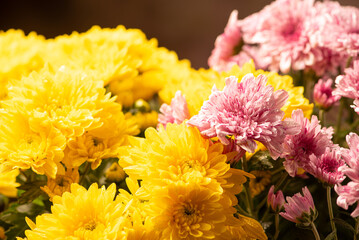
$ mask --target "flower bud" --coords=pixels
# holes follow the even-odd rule
[[[274,212],[280,212],[282,209],[285,202],[284,195],[283,197],[283,193],[280,189],[275,195],[274,190],[274,185],[272,185],[268,193],[267,204],[271,207]]]

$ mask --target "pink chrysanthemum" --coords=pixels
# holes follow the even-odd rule
[[[313,8],[313,0],[278,0],[267,6],[255,16],[250,16],[244,20],[245,23],[249,21],[256,21],[255,33],[249,33],[250,37],[244,37],[252,43],[261,44],[261,51],[267,52],[265,55],[271,56],[272,60],[270,68],[273,70],[280,70],[283,72],[287,73],[291,68],[295,70],[301,70],[306,67],[314,64],[317,53],[310,44],[309,38],[306,27],[307,21],[312,14]],[[246,35],[245,31],[243,34]]]
[[[310,160],[305,168],[306,172],[307,171],[316,178],[325,183],[332,185],[341,183],[345,178],[344,174],[339,167],[346,165],[345,164],[341,157],[341,153],[340,150],[327,148],[324,154],[320,156],[315,156],[313,153],[310,157],[309,156]]]
[[[318,29],[318,22],[313,21],[318,13],[318,9],[314,7],[314,0],[276,0],[259,12],[252,15],[244,19],[242,25],[242,36],[247,44],[259,44],[261,55],[271,58],[269,69],[277,71],[279,70],[286,73],[291,69],[296,70],[303,70],[308,68],[314,70],[319,77],[327,71],[335,71],[342,58],[330,49],[312,42],[313,35]]]
[[[198,127],[202,134],[208,138],[217,137],[223,144],[228,145],[229,143],[228,137],[233,138],[238,146],[249,152],[254,152],[257,146],[256,140],[264,144],[270,152],[273,158],[277,158],[281,154],[283,140],[287,134],[295,134],[297,131],[297,125],[290,120],[281,121],[285,113],[280,109],[285,103],[288,97],[288,93],[283,90],[273,91],[273,86],[266,86],[267,79],[264,75],[260,75],[256,78],[251,74],[247,74],[239,84],[236,77],[230,77],[226,78],[226,85],[222,91],[217,90],[214,85],[209,100],[204,103],[198,115],[193,116],[188,122],[189,125]]]
[[[337,205],[345,209],[348,209],[348,205],[352,205],[359,201],[359,136],[355,133],[350,133],[345,137],[349,147],[349,149],[343,149],[342,154],[343,158],[347,165],[343,165],[340,169],[342,172],[352,180],[347,185],[343,186],[339,185],[335,186],[335,190],[339,196],[337,199]],[[350,216],[355,217],[359,216],[359,203],[356,208]]]
[[[215,42],[215,47],[212,52],[208,60],[208,65],[215,70],[219,71],[228,70],[235,64],[241,65],[247,62],[251,59],[246,53],[241,50],[243,44],[240,24],[237,19],[238,11],[234,10],[231,14],[227,24],[224,30],[224,33],[218,36]]]
[[[288,135],[285,139],[283,146],[283,152],[281,157],[285,158],[283,165],[290,176],[294,177],[297,173],[298,168],[305,168],[309,161],[309,156],[313,154],[317,156],[323,155],[327,147],[331,148],[336,147],[331,140],[333,132],[333,128],[321,128],[317,116],[313,115],[310,121],[304,117],[302,110],[295,110],[292,114],[292,118],[296,123],[300,125],[300,132],[295,135]]]
[[[160,113],[158,116],[158,120],[159,124],[163,124],[165,126],[169,123],[173,123],[180,124],[187,119],[191,118],[190,117],[186,99],[185,98],[181,93],[181,91],[177,91],[174,98],[171,100],[171,104],[170,105],[164,104],[161,105],[160,109]]]
[[[272,206],[271,207],[274,212],[279,212],[283,208],[285,201],[284,196],[282,191],[280,190],[276,193],[274,193],[274,184],[270,189],[268,193],[267,202],[268,206]]]
[[[336,83],[336,88],[332,94],[337,95],[353,99],[359,99],[359,60],[355,60],[353,64],[353,66],[354,67],[345,69],[345,75],[341,75],[337,77],[335,81]]]
[[[238,11],[234,10],[231,14],[223,34],[219,35],[216,39],[215,43],[215,47],[212,51],[211,55],[208,60],[208,65],[213,69],[217,71],[227,71],[231,69],[233,65],[241,66],[252,59],[254,62],[257,68],[266,68],[269,64],[270,59],[262,54],[261,55],[262,51],[260,51],[258,46],[249,45],[244,42],[242,38],[242,22],[237,19]]]
[[[333,82],[332,78],[325,81],[321,79],[315,84],[313,94],[314,100],[317,106],[322,109],[326,110],[333,106],[334,104],[338,102],[341,97],[337,95],[332,95],[333,91],[332,86]]]
[[[328,47],[336,51],[346,55],[357,56],[359,52],[359,9],[354,7],[348,6],[341,6],[338,2],[332,1],[324,1],[322,2],[317,2],[315,6],[318,11],[317,17],[315,20],[321,25],[317,32],[314,34],[314,38],[318,39],[320,44]]]
[[[350,133],[346,136],[346,140],[349,147],[349,149],[343,149],[342,151],[342,155],[344,160],[347,164],[348,166],[343,165],[342,169],[343,173],[347,176],[352,180],[358,182],[359,182],[359,136],[355,133]]]
[[[349,205],[353,205],[359,201],[359,182],[350,181],[347,185],[343,186],[339,184],[334,186],[335,192],[339,195],[337,199],[337,205],[347,210]],[[358,204],[354,211],[350,215],[355,218],[359,216],[359,204]]]
[[[315,220],[317,216],[317,212],[311,195],[307,187],[302,188],[303,196],[299,193],[297,193],[292,197],[287,197],[286,199],[287,203],[284,204],[284,206],[285,212],[279,213],[282,217],[292,222],[307,225]]]

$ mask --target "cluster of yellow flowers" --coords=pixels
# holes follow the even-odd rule
[[[85,33],[74,33],[47,40],[33,32],[26,36],[19,29],[0,33],[0,45],[8,47],[0,49],[0,115],[0,193],[15,198],[17,191],[16,175],[28,169],[47,178],[47,184],[41,188],[49,197],[52,202],[51,213],[38,216],[35,222],[27,218],[30,229],[25,232],[27,239],[193,239],[267,239],[262,227],[255,219],[238,214],[235,207],[238,203],[237,195],[242,191],[242,184],[254,176],[241,170],[231,168],[229,162],[234,154],[226,153],[223,145],[202,137],[198,129],[182,124],[167,124],[166,129],[161,125],[157,130],[151,127],[157,124],[158,111],[147,103],[158,93],[161,102],[170,103],[177,90],[181,90],[187,101],[191,117],[195,115],[209,95],[214,84],[220,89],[224,87],[224,78],[233,74],[240,79],[247,73],[265,74],[274,88],[288,90],[289,100],[283,108],[288,118],[293,109],[302,109],[307,115],[311,115],[312,105],[303,96],[303,88],[294,86],[290,77],[256,70],[251,62],[241,68],[235,67],[229,72],[219,73],[210,69],[193,70],[187,60],[178,60],[176,53],[158,47],[155,39],[148,40],[140,30],[128,29],[121,26],[114,29],[104,29],[94,27]],[[99,188],[95,182],[87,190],[81,186],[79,168],[85,165],[93,170],[97,169],[105,158],[118,158],[119,162],[112,163],[105,177],[111,181],[125,181],[130,193],[122,189],[117,192],[115,184]],[[146,129],[145,138],[133,137]]]

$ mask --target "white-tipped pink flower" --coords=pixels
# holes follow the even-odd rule
[[[351,105],[351,106],[358,115],[359,113],[359,99],[355,99],[357,100],[354,100],[353,104],[354,102],[354,105]]]
[[[215,70],[219,71],[228,70],[235,64],[240,65],[247,62],[251,59],[246,53],[241,51],[242,45],[244,44],[242,40],[241,28],[239,22],[237,18],[238,14],[238,11],[234,10],[231,14],[223,34],[219,35],[216,39],[215,43],[215,47],[212,51],[211,55],[208,60],[208,65]]]
[[[284,105],[288,97],[288,93],[283,90],[274,91],[272,86],[266,86],[267,79],[264,75],[260,75],[256,78],[251,74],[247,74],[239,84],[238,79],[234,76],[226,78],[226,85],[221,92],[214,87],[208,101],[204,103],[199,113],[191,118],[187,123],[192,126],[196,126],[200,130],[201,134],[209,138],[218,137],[223,144],[228,145],[229,143],[228,137],[233,137],[237,145],[248,152],[254,152],[257,147],[256,141],[263,143],[275,159],[279,156],[282,150],[282,144],[286,135],[298,133],[297,124],[289,120],[282,121],[284,113],[281,109]]]
[[[284,208],[285,212],[279,213],[282,217],[288,220],[301,225],[307,226],[316,219],[317,215],[318,215],[315,207],[313,199],[307,187],[302,188],[303,196],[299,193],[297,193],[292,197],[286,197],[286,201],[288,202],[284,204]]]
[[[343,158],[347,165],[345,165],[341,167],[341,171],[352,180],[358,182],[359,184],[359,136],[355,133],[351,132],[346,136],[346,140],[349,147],[349,149],[342,149],[342,154]]]
[[[163,124],[165,126],[169,123],[173,123],[180,124],[185,120],[190,118],[190,116],[186,100],[184,96],[182,95],[180,91],[177,91],[174,98],[171,100],[171,104],[170,105],[164,104],[161,105],[160,109],[160,113],[158,116],[158,120],[159,124]]]
[[[337,52],[344,54],[353,56],[357,56],[359,52],[359,9],[355,7],[347,6],[341,6],[338,2],[334,1],[326,1],[320,2],[318,1],[315,6],[318,11],[316,22],[322,25],[315,34],[317,39],[319,36],[320,43],[325,46]]]
[[[337,95],[333,95],[333,87],[332,89],[333,80],[328,78],[327,82],[321,79],[315,84],[313,94],[315,104],[320,108],[327,110],[331,107],[336,103],[338,102],[341,97]]]
[[[295,135],[288,135],[285,139],[283,146],[283,151],[281,156],[286,159],[283,164],[286,170],[290,176],[294,177],[297,173],[298,168],[306,168],[309,161],[309,156],[313,155],[318,156],[323,155],[327,147],[331,148],[336,147],[331,140],[333,132],[332,128],[321,128],[317,116],[313,115],[310,120],[304,117],[302,110],[295,110],[292,114],[292,118],[300,127],[300,132]]]
[[[355,60],[353,64],[353,67],[345,69],[345,75],[341,75],[337,77],[335,81],[336,85],[336,88],[332,94],[353,99],[359,99],[359,60]]]
[[[339,184],[334,186],[335,192],[339,195],[337,199],[337,205],[347,210],[349,205],[353,205],[359,201],[359,183],[357,182],[352,181],[347,184],[348,185],[342,186]],[[355,218],[359,216],[359,203],[351,214],[351,216]]]
[[[285,201],[284,196],[282,191],[280,190],[276,193],[274,193],[274,184],[270,189],[268,193],[267,202],[268,206],[272,206],[271,207],[274,212],[278,212],[281,211],[284,205]]]
[[[348,206],[353,204],[359,201],[359,136],[355,133],[351,133],[346,136],[346,140],[350,149],[342,149],[342,156],[347,165],[343,165],[340,169],[344,174],[352,180],[348,184],[344,186],[338,185],[335,186],[335,190],[339,196],[337,199],[337,205],[345,209],[348,209]],[[355,217],[359,216],[359,205],[357,205],[356,209],[352,212],[351,216]]]
[[[263,56],[271,58],[269,69],[277,71],[279,70],[287,74],[291,69],[296,70],[312,69],[319,75],[323,75],[324,71],[335,69],[337,64],[335,53],[329,49],[319,46],[319,44],[312,44],[311,39],[313,35],[317,30],[317,27],[312,23],[317,14],[317,10],[314,6],[314,0],[276,0],[259,12],[248,17],[243,20],[242,35],[246,43],[257,44],[260,48],[260,52]]]
[[[311,159],[305,168],[306,172],[307,171],[316,178],[322,182],[332,185],[338,184],[342,182],[345,178],[344,173],[341,171],[341,167],[345,165],[345,164],[341,156],[341,153],[339,149],[333,149],[327,148],[324,154],[316,157],[313,153],[309,158]]]
[[[246,44],[242,38],[242,28],[243,26],[242,21],[238,21],[238,11],[234,10],[231,14],[228,21],[223,34],[219,35],[216,39],[215,43],[215,47],[212,51],[211,55],[208,60],[208,65],[213,69],[217,71],[227,71],[231,69],[233,65],[241,66],[246,63],[253,59],[256,67],[262,69],[267,67],[269,63],[270,59],[264,56],[260,53],[262,53],[257,46],[250,45]]]

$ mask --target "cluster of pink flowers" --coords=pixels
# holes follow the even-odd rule
[[[233,12],[223,34],[218,37],[208,62],[211,67],[218,70],[227,70],[234,64],[242,65],[249,58],[253,59],[257,67],[287,73],[291,70],[303,70],[310,69],[316,72],[317,76],[322,76],[326,73],[336,73],[338,68],[342,68],[349,56],[355,56],[359,50],[359,10],[352,7],[344,7],[336,2],[328,1],[314,3],[314,0],[277,0],[260,11],[241,20],[236,19],[237,12]]]
[[[159,124],[187,122],[189,126],[197,127],[203,136],[224,145],[223,153],[228,154],[230,163],[239,161],[246,153],[254,153],[258,147],[258,142],[265,146],[274,160],[281,158],[285,170],[291,177],[312,175],[326,187],[328,209],[332,231],[336,234],[336,230],[332,206],[332,197],[331,190],[333,186],[338,196],[337,205],[345,209],[359,201],[359,136],[351,132],[346,138],[349,149],[338,146],[344,141],[339,127],[336,128],[336,145],[332,140],[334,128],[322,126],[316,114],[307,119],[301,109],[293,110],[291,118],[283,119],[284,113],[281,109],[286,103],[289,94],[283,90],[274,91],[273,87],[267,84],[267,77],[263,75],[256,76],[248,74],[241,79],[232,76],[225,79],[225,87],[221,91],[214,86],[208,100],[204,102],[198,115],[190,116],[185,98],[178,91],[170,105],[162,104]],[[314,84],[313,99],[319,111],[320,120],[325,123],[323,115],[343,97],[354,99],[354,103],[351,107],[359,114],[359,61],[356,57],[359,53],[359,9],[351,7],[344,7],[333,1],[314,2],[314,0],[276,0],[259,12],[238,21],[238,12],[233,10],[223,34],[217,37],[214,49],[207,63],[216,71],[229,71],[233,65],[242,65],[252,59],[257,68],[266,69],[284,73],[304,70],[304,77],[312,76],[319,81]],[[318,214],[312,197],[307,187],[302,188],[303,196],[299,193],[285,199],[280,187],[283,182],[279,181],[269,189],[267,204],[275,212],[276,226],[280,215],[284,218],[301,226],[311,226],[317,240],[320,236],[315,228],[314,221]],[[359,216],[359,203],[351,214],[354,218]],[[240,165],[245,169],[245,157]],[[277,227],[275,240],[279,233]],[[337,76],[341,71],[345,74]],[[285,172],[283,180],[288,176]],[[335,78],[335,88],[332,86]],[[353,130],[353,124],[348,122]],[[276,194],[273,189],[278,189]]]

